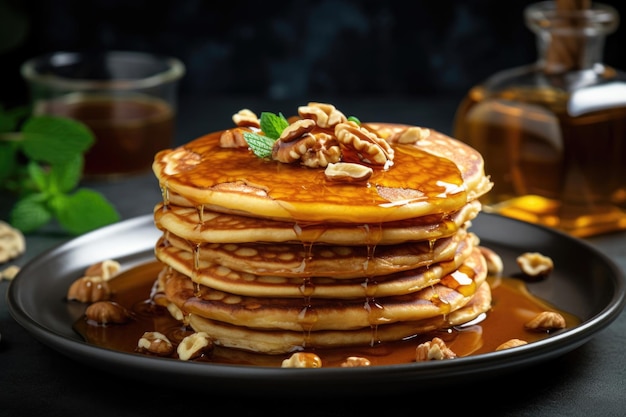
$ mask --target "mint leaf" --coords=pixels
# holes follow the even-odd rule
[[[37,190],[44,192],[48,191],[49,185],[47,174],[43,169],[38,163],[34,161],[30,161],[27,166],[27,171]]]
[[[260,125],[261,129],[266,136],[273,139],[278,139],[283,131],[289,124],[288,120],[280,113],[277,115],[273,113],[269,112],[262,112],[260,119]]]
[[[49,172],[51,193],[52,192],[68,193],[77,187],[81,177],[84,161],[82,155],[77,155],[65,163],[52,165]]]
[[[81,189],[70,195],[62,194],[56,195],[50,203],[51,209],[62,227],[69,232],[75,235],[81,234],[92,230],[115,222],[119,220],[119,215],[101,194],[93,190],[87,189]]]
[[[35,116],[27,120],[22,129],[23,137],[22,148],[24,152],[30,159],[53,164],[68,162],[78,154],[84,153],[94,142],[94,136],[90,129],[82,123],[68,118],[49,116]]]
[[[250,132],[244,132],[243,135],[244,138],[255,155],[260,158],[267,158],[271,157],[273,145],[275,140],[269,137]]]
[[[10,213],[10,224],[24,233],[27,233],[35,230],[45,225],[51,220],[52,216],[45,203],[45,198],[42,194],[39,193],[33,194],[19,200],[13,207]]]

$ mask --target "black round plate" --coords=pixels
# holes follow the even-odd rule
[[[109,350],[85,343],[71,326],[85,310],[65,301],[65,295],[69,286],[89,265],[107,259],[117,259],[125,269],[154,259],[154,246],[161,233],[155,228],[152,215],[145,215],[91,232],[52,249],[26,264],[10,285],[7,297],[9,309],[16,321],[41,342],[69,357],[93,367],[134,379],[149,381],[158,380],[181,387],[211,388],[213,393],[220,391],[250,389],[257,393],[281,390],[281,396],[305,391],[310,394],[332,392],[336,394],[356,392],[375,386],[377,392],[393,391],[408,384],[415,389],[422,384],[430,388],[453,381],[472,380],[507,372],[561,355],[578,347],[617,318],[625,303],[625,280],[621,271],[612,261],[585,242],[557,231],[492,214],[482,213],[472,223],[471,230],[480,237],[482,245],[493,249],[502,257],[505,275],[513,275],[519,271],[515,259],[522,252],[539,252],[554,259],[555,269],[547,280],[529,284],[529,290],[558,308],[576,315],[583,321],[579,326],[555,334],[546,339],[508,350],[442,361],[356,368],[289,369],[187,362]]]

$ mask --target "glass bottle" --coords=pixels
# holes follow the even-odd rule
[[[580,238],[607,232],[626,229],[626,73],[602,63],[605,37],[617,28],[620,18],[615,8],[595,2],[585,9],[565,10],[552,1],[529,4],[525,10],[525,23],[536,35],[538,60],[533,64],[498,72],[470,90],[459,106],[454,123],[454,136],[470,144],[482,153],[485,159],[485,168],[495,186],[483,200],[484,210],[560,229]]]

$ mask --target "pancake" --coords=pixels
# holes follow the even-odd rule
[[[474,240],[464,229],[460,229],[455,235],[431,241],[411,242],[399,245],[346,246],[289,244],[237,243],[224,244],[214,243],[193,243],[167,232],[157,241],[156,252],[163,246],[173,246],[191,253],[197,253],[197,258],[235,270],[252,274],[300,278],[304,276],[331,277],[336,279],[380,276],[434,264],[441,261],[452,259],[455,255],[459,244],[464,240]]]
[[[161,185],[166,203],[219,212],[288,221],[357,223],[376,223],[410,219],[427,215],[454,212],[489,191],[492,185],[484,173],[483,159],[477,151],[462,142],[430,129],[421,129],[427,132],[413,143],[387,143],[385,138],[376,137],[393,150],[393,162],[380,166],[376,166],[366,185],[331,181],[326,177],[324,169],[311,169],[298,164],[282,163],[258,157],[246,147],[221,147],[220,140],[224,131],[210,133],[177,148],[160,151],[155,157],[153,170]],[[409,130],[411,126],[370,123],[359,127],[363,131],[379,130],[390,140]],[[344,123],[331,128],[316,127],[311,134],[332,136]],[[342,149],[346,158],[358,152],[349,141]],[[239,127],[240,131],[252,132],[249,128]]]
[[[469,303],[463,307],[449,314],[412,322],[407,321],[358,329],[349,331],[342,330],[309,332],[276,330],[262,330],[250,328],[243,326],[236,326],[202,317],[191,313],[188,318],[189,325],[197,332],[205,332],[212,337],[216,345],[269,354],[279,354],[288,353],[305,349],[328,348],[359,346],[373,346],[379,343],[396,341],[443,329],[447,329],[470,322],[482,314],[488,312],[491,306],[491,289],[486,282],[479,287]]]
[[[263,297],[247,297],[221,291],[202,285],[198,285],[186,276],[175,272],[163,274],[165,293],[168,299],[178,306],[185,314],[194,314],[210,319],[253,328],[290,330],[311,332],[321,330],[350,330],[401,321],[414,321],[449,314],[467,304],[471,299],[477,287],[485,281],[487,270],[484,258],[476,248],[473,253],[460,268],[444,277],[437,283],[417,291],[395,296],[347,298],[317,298],[306,296],[295,298]]]
[[[207,332],[216,345],[264,354],[282,354],[305,349],[369,346],[382,342],[399,340],[468,323],[491,308],[491,290],[486,279],[489,270],[477,236],[468,230],[481,209],[480,199],[493,185],[484,170],[482,155],[468,145],[435,130],[402,124],[360,122],[346,116],[330,104],[312,102],[298,108],[298,115],[286,120],[283,116],[264,112],[260,119],[246,108],[233,116],[235,127],[207,134],[178,147],[157,152],[152,169],[161,187],[163,201],[154,206],[155,225],[163,233],[154,246],[155,257],[164,265],[155,285],[155,297],[179,322],[198,332]]]
[[[182,274],[191,278],[195,282],[222,291],[244,296],[267,297],[293,297],[300,298],[306,296],[320,298],[336,298],[339,294],[343,298],[354,298],[358,297],[400,295],[415,291],[437,283],[445,275],[458,269],[472,252],[473,246],[471,238],[460,242],[452,259],[388,275],[368,278],[339,279],[324,277],[292,277],[266,276],[237,271],[220,264],[200,259],[196,265],[192,253],[173,246],[159,245],[156,249],[156,256],[160,261]]]
[[[319,223],[291,222],[271,220],[216,212],[171,204],[165,209],[162,202],[154,207],[155,223],[159,229],[171,232],[180,237],[193,242],[234,243],[253,242],[273,242],[277,243],[290,242],[322,243],[340,245],[359,245],[364,243],[386,245],[414,241],[436,239],[452,235],[467,222],[475,218],[482,208],[478,200],[472,200],[456,212],[435,214],[407,220],[374,224]]]

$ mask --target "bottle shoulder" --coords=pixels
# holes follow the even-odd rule
[[[502,70],[493,74],[475,87],[482,89],[483,94],[490,95],[506,94],[511,91],[552,90],[561,94],[572,94],[580,90],[605,86],[621,86],[626,85],[626,71],[602,64],[598,64],[585,70],[571,71],[561,74],[547,74],[539,63]]]

